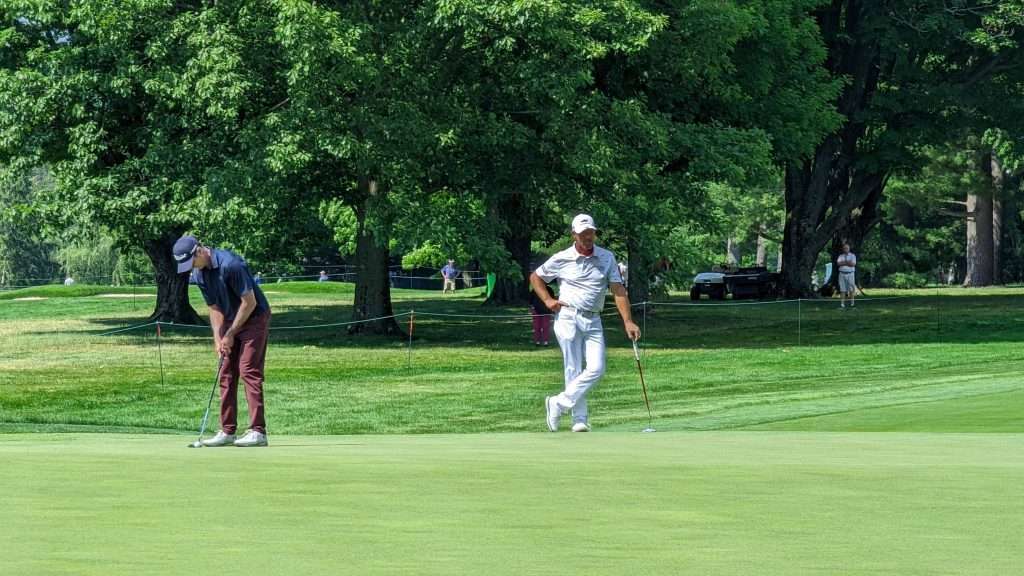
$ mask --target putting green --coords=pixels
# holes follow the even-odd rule
[[[996,393],[933,401],[914,402],[877,408],[848,410],[826,415],[785,420],[749,427],[760,430],[847,431],[881,432],[890,431],[917,432],[1019,432],[1024,429],[1024,390],[1014,390],[1009,392]]]
[[[272,436],[269,449],[186,449],[193,437],[101,434],[0,435],[0,551],[0,574],[404,574],[821,574],[1012,574],[1024,563],[1020,537],[1024,532],[1024,434],[736,432],[635,433],[292,437]]]

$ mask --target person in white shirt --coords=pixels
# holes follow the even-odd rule
[[[640,339],[640,328],[632,321],[630,304],[614,255],[609,251],[595,245],[597,229],[592,216],[580,213],[572,221],[573,245],[553,255],[530,275],[530,281],[536,293],[544,296],[544,303],[556,316],[554,332],[562,350],[564,363],[564,390],[559,394],[545,398],[548,429],[553,432],[558,431],[560,416],[567,411],[572,411],[574,433],[590,431],[586,394],[602,377],[605,366],[605,343],[601,315],[607,290],[611,289],[627,336],[634,341]],[[546,290],[545,284],[557,279],[559,283],[559,295],[556,301]]]
[[[847,298],[849,300],[851,309],[855,306],[855,298],[856,286],[855,273],[857,261],[856,257],[850,250],[850,245],[844,243],[842,247],[842,253],[838,256],[837,263],[839,274],[838,279],[839,289],[841,296],[841,308],[845,310]]]
[[[69,275],[68,275],[64,281],[64,285],[66,286],[70,286],[74,285],[75,282],[73,278]]]

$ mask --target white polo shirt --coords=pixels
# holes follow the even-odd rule
[[[839,272],[847,273],[854,272],[857,260],[855,255],[851,252],[850,253],[844,254],[840,253],[837,259],[837,263],[839,261],[846,262],[852,265],[839,265]]]
[[[623,283],[614,254],[605,249],[595,245],[592,256],[582,256],[574,245],[553,255],[542,265],[535,270],[536,274],[546,282],[559,279],[559,300],[575,308],[588,311],[599,312],[603,310],[608,285],[612,282]]]

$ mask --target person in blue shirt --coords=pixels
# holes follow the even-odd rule
[[[214,437],[202,441],[203,446],[223,446],[232,445],[241,447],[264,446],[268,445],[263,400],[264,368],[271,313],[270,306],[244,260],[234,252],[204,246],[193,236],[183,236],[174,245],[173,252],[179,274],[191,272],[192,279],[199,288],[208,307],[215,351],[224,361],[219,377],[220,387],[220,415],[221,429]],[[242,438],[236,438],[237,420],[237,390],[239,377],[244,380],[250,420],[249,430]]]
[[[442,295],[450,289],[453,294],[456,292],[456,280],[459,274],[458,268],[454,264],[454,259],[449,259],[446,265],[442,268],[441,273],[444,281],[443,284]]]

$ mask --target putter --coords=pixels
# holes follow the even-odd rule
[[[204,446],[201,441],[206,428],[212,402],[215,393],[218,386],[224,361],[224,357],[219,355],[217,370],[217,375],[209,397],[208,402],[201,424],[198,437],[196,441],[187,446],[191,448],[200,448]]]
[[[634,354],[642,388],[643,396],[649,417],[649,426],[641,432],[648,433],[655,432],[652,421],[653,419],[645,383],[636,339],[632,341]]]

